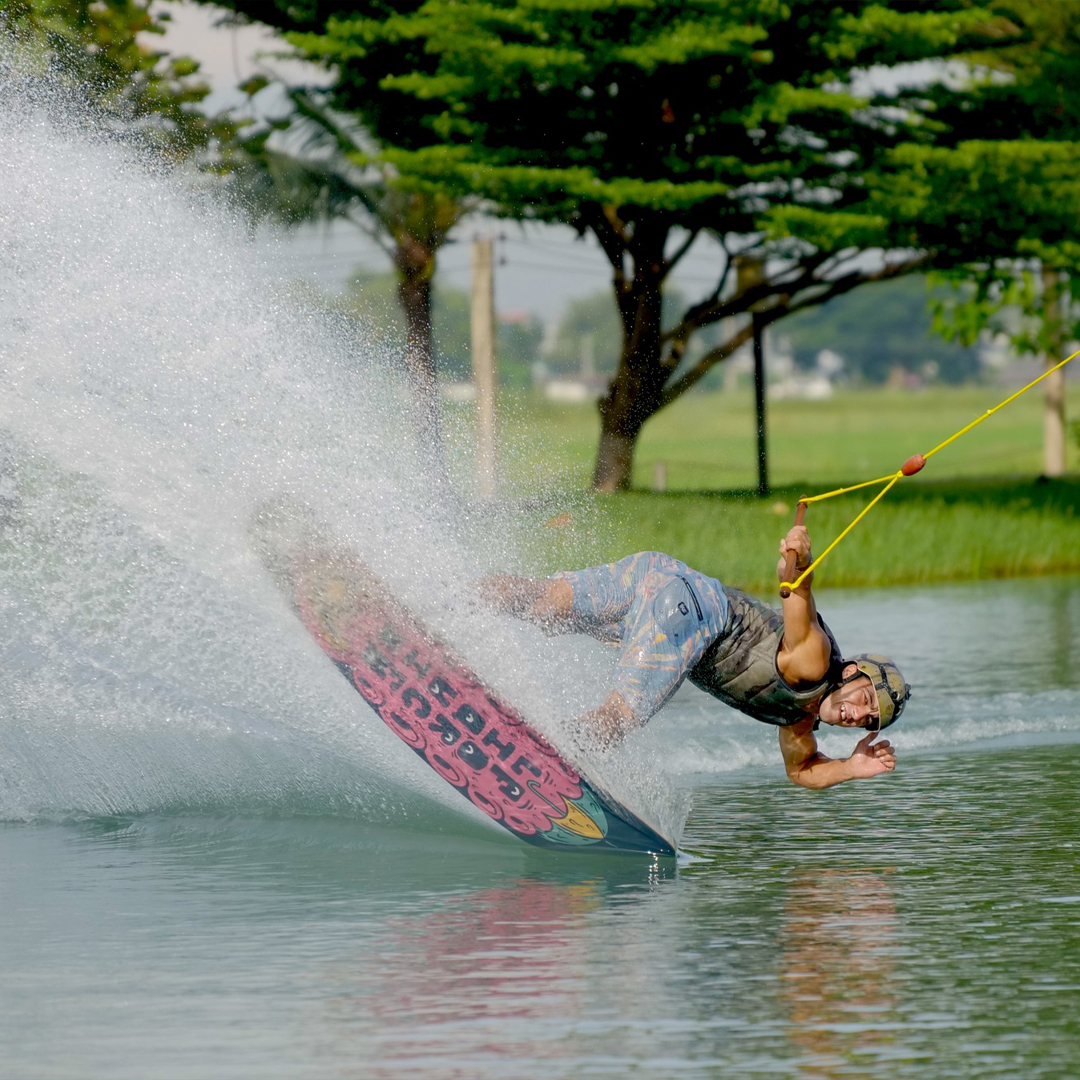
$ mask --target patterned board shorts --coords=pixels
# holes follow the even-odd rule
[[[656,713],[673,695],[712,642],[723,633],[728,617],[728,600],[721,583],[694,570],[673,557],[657,552],[640,552],[610,564],[554,575],[570,584],[573,590],[573,629],[621,647],[614,687],[624,698],[642,725]]]

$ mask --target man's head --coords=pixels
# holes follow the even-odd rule
[[[883,656],[872,654],[859,654],[843,662],[840,682],[819,702],[818,719],[833,725],[880,730],[895,722],[899,717],[910,695],[910,689],[896,665]]]

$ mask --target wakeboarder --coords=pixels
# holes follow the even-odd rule
[[[797,785],[817,789],[893,771],[896,761],[896,749],[878,734],[899,718],[911,691],[894,662],[875,654],[857,654],[845,660],[831,631],[817,612],[809,575],[782,599],[780,612],[758,599],[698,572],[681,561],[660,552],[640,552],[608,565],[553,575],[539,580],[503,573],[480,580],[481,596],[496,609],[535,623],[549,633],[580,632],[621,648],[613,686],[602,704],[579,717],[605,746],[615,745],[654,716],[686,680],[730,706],[776,727],[787,776]],[[867,730],[847,759],[831,759],[820,752],[814,732],[820,723]],[[811,542],[805,526],[795,525],[780,544],[779,580],[784,583],[788,553],[794,553],[796,569],[803,570],[811,564]]]

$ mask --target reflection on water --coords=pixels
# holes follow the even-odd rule
[[[891,779],[814,794],[735,775],[698,789],[687,837],[699,860],[683,867],[622,858],[554,857],[471,834],[408,832],[341,819],[139,818],[72,826],[0,826],[0,1041],[11,1076],[124,1080],[251,1077],[608,1077],[820,1076],[968,1080],[973,1076],[1069,1077],[1080,1038],[1080,863],[1072,748],[1056,746],[929,756]]]
[[[784,907],[785,915],[781,928],[782,997],[789,1005],[790,1037],[796,1048],[807,1056],[800,1062],[805,1075],[834,1076],[836,1067],[855,1056],[871,1054],[880,1043],[891,1040],[891,1018],[897,1003],[897,989],[892,983],[897,945],[897,911],[886,871],[832,871],[798,874],[789,886]]]
[[[323,974],[336,988],[324,1021],[338,1040],[352,1032],[356,1051],[371,1059],[367,1076],[392,1077],[410,1074],[440,1075],[448,1058],[457,1064],[489,1053],[493,1046],[513,1046],[515,1057],[540,1061],[554,1052],[562,1056],[574,1053],[560,1031],[560,1046],[552,1046],[552,1022],[589,1013],[587,972],[590,962],[588,916],[601,909],[607,889],[602,879],[570,884],[525,878],[469,894],[440,898],[425,910],[413,909],[386,920],[378,935],[359,953],[329,965]]]
[[[902,767],[886,778],[814,794],[784,783],[771,730],[761,739],[763,767],[697,772],[684,845],[696,858],[683,862],[545,855],[436,811],[408,818],[347,813],[128,816],[61,825],[0,826],[0,1043],[9,1075],[37,1080],[202,1080],[206,1077],[424,1078],[753,1076],[957,1080],[995,1076],[1055,1080],[1072,1075],[1080,1031],[1080,839],[1075,761],[1080,702],[1071,667],[1042,691],[1039,680],[1062,661],[1054,640],[1076,640],[1076,580],[892,594],[891,619],[878,628],[926,662],[926,686],[899,729]],[[669,750],[697,739],[754,746],[750,722],[737,730],[690,712],[657,729]],[[852,633],[872,620],[855,602],[832,605]],[[996,659],[1011,635],[1025,664]],[[980,640],[993,642],[976,670]],[[1011,731],[1009,745],[984,735]]]

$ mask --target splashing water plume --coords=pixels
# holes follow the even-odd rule
[[[240,222],[183,173],[166,173],[47,90],[9,82],[0,89],[0,664],[6,685],[0,700],[0,821],[195,809],[343,812],[396,821],[450,808],[463,816],[474,812],[392,737],[327,661],[273,588],[246,537],[259,502],[284,496],[308,504],[482,675],[551,735],[598,694],[592,656],[497,617],[473,603],[468,583],[487,567],[511,565],[516,555],[504,528],[468,544],[480,532],[464,503],[436,496],[413,443],[405,392],[390,352],[299,299],[272,247],[255,247]],[[607,763],[676,833],[683,813],[659,777],[619,756]],[[555,691],[544,681],[554,664],[577,673]]]

